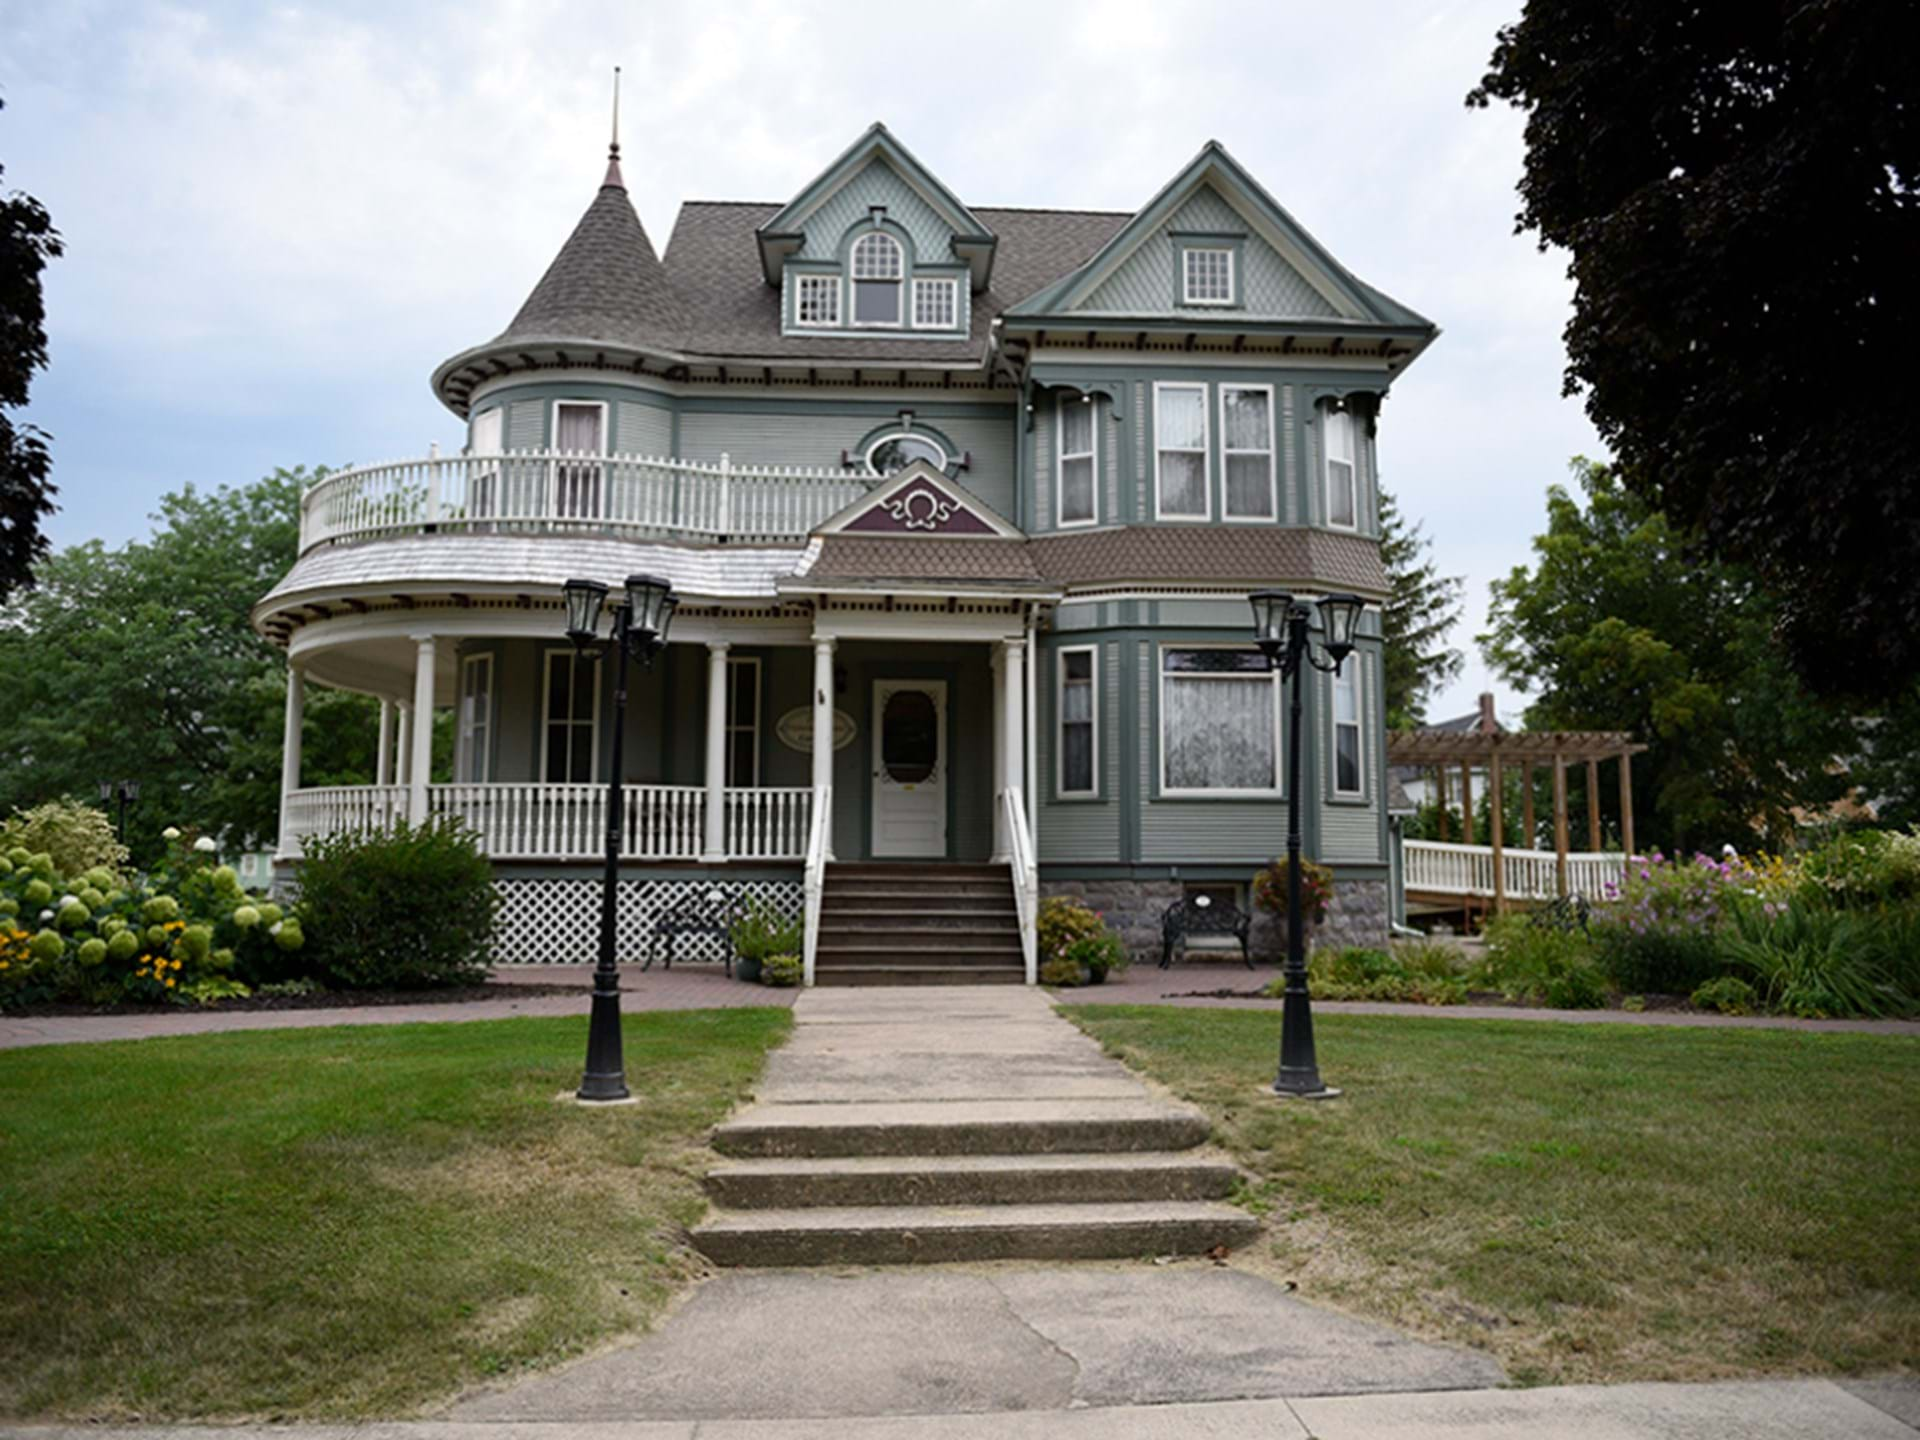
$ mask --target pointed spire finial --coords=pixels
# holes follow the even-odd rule
[[[611,187],[625,189],[620,167],[619,118],[619,95],[621,67],[616,64],[614,72],[611,137],[608,155],[608,166],[602,188]]]

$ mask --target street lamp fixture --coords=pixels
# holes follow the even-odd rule
[[[1323,596],[1315,606],[1287,592],[1270,590],[1250,594],[1256,644],[1285,682],[1291,680],[1287,742],[1287,957],[1285,962],[1280,1066],[1273,1090],[1284,1098],[1331,1099],[1341,1092],[1324,1084],[1318,1070],[1308,986],[1302,906],[1302,838],[1300,814],[1303,677],[1307,667],[1336,674],[1352,653],[1364,600],[1348,593]],[[1313,654],[1309,630],[1315,607],[1322,625],[1324,659]]]
[[[629,659],[638,659],[650,670],[654,659],[665,647],[678,600],[668,581],[648,574],[628,577],[623,598],[612,607],[610,637],[600,639],[600,625],[610,588],[598,581],[573,579],[563,585],[568,637],[581,655],[597,658],[610,652],[616,663],[598,956],[592,997],[586,1068],[576,1099],[588,1103],[615,1103],[632,1098],[625,1080],[616,949],[618,866],[621,846],[623,801],[623,749]]]
[[[128,809],[137,804],[140,794],[140,782],[131,780],[99,781],[98,792],[103,808],[113,805],[117,800],[118,810],[118,839],[123,846],[126,842],[126,822]]]

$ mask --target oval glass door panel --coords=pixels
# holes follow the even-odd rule
[[[921,690],[899,690],[887,697],[882,722],[882,760],[888,778],[898,785],[916,785],[926,781],[933,773],[938,761],[938,712],[932,696]]]

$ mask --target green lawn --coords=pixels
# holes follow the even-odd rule
[[[1077,1007],[1066,1012],[1117,1054],[1208,1109],[1223,1141],[1256,1178],[1244,1200],[1272,1215],[1271,1252],[1246,1257],[1255,1267],[1298,1280],[1303,1296],[1496,1352],[1517,1381],[1536,1383],[1890,1370],[1920,1359],[1920,1042],[1907,1037],[1330,1015],[1317,1016],[1322,1074],[1348,1093],[1333,1103],[1276,1102],[1262,1092],[1274,1074],[1280,1013],[1150,1007]]]
[[[578,1083],[585,1018],[268,1032],[0,1051],[0,1417],[341,1417],[402,1412],[479,1378],[554,1359],[651,1320],[694,1268],[682,1231],[702,1212],[696,1145],[748,1085],[790,1024],[785,1009],[738,1009],[630,1016],[625,1028],[628,1076],[640,1104],[591,1112],[555,1099]]]

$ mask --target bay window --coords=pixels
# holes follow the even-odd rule
[[[1273,392],[1271,385],[1221,385],[1220,392],[1223,467],[1223,515],[1229,520],[1270,520],[1276,518],[1276,492],[1274,459]]]
[[[1058,404],[1059,460],[1057,493],[1058,523],[1063,526],[1093,523],[1096,518],[1096,470],[1095,407],[1090,397],[1062,396]]]
[[[1097,745],[1096,649],[1089,646],[1058,651],[1059,680],[1057,792],[1062,796],[1091,796],[1096,792]]]
[[[1333,791],[1336,795],[1356,797],[1362,794],[1362,735],[1360,702],[1359,655],[1349,656],[1337,675],[1330,677],[1333,742]]]
[[[1279,794],[1280,690],[1278,676],[1259,651],[1224,647],[1168,647],[1161,649],[1160,706],[1161,790],[1164,795],[1239,795],[1269,797]]]
[[[1350,529],[1357,528],[1357,471],[1354,417],[1349,411],[1329,410],[1324,419],[1327,517],[1329,526]]]
[[[1202,384],[1159,383],[1155,385],[1156,519],[1207,519],[1211,515],[1208,493],[1208,433],[1206,387]]]

